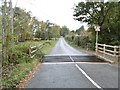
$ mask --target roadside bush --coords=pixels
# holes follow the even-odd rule
[[[74,43],[79,46],[80,46],[80,37],[78,36],[76,36],[74,40]]]
[[[70,42],[74,41],[74,38],[76,37],[72,36],[66,36],[65,38],[70,41],[72,41]]]
[[[3,75],[2,79],[2,83],[3,87],[8,87],[12,88],[16,86],[16,84],[18,84],[20,80],[24,77],[24,75],[30,71],[33,67],[34,66],[33,64],[37,62],[37,58],[35,59],[31,59],[29,56],[29,47],[31,44],[27,42],[25,43],[20,43],[14,46],[14,49],[13,47],[9,47],[8,50],[7,54],[8,56],[7,60],[4,61],[3,66],[3,70],[2,75],[3,73],[2,77]]]
[[[30,72],[33,68],[34,67],[39,63],[39,60],[41,63],[44,54],[47,54],[50,49],[55,45],[56,41],[57,40],[53,40],[46,43],[50,43],[51,44],[46,44],[42,47],[44,48],[39,49],[36,54],[34,58],[31,59],[29,56],[29,46],[41,44],[42,43],[47,41],[35,42],[36,41],[32,42],[28,42],[20,43],[14,46],[14,48],[10,47],[9,46],[8,55],[9,59],[5,61],[4,62],[2,69],[3,69],[2,76],[2,81],[1,79],[2,84],[2,88],[11,88],[11,90],[16,87],[16,86],[20,81],[21,80],[23,79],[26,74]],[[38,48],[40,48],[39,46]],[[46,46],[47,45],[49,46]]]
[[[44,53],[40,50],[42,49],[39,49],[36,54],[36,56],[40,61],[41,63],[42,61],[42,57],[43,59]]]
[[[5,64],[9,63],[10,65],[12,63],[14,65],[24,62],[28,62],[30,60],[29,55],[29,44],[24,44],[20,43],[22,44],[15,45],[13,49],[13,47],[9,47],[8,50],[7,54],[8,56],[8,61],[4,62]]]
[[[66,39],[72,42],[76,45],[86,49],[89,50],[95,50],[95,41],[93,37],[87,36],[75,36],[73,40],[72,41],[72,37],[66,37]]]

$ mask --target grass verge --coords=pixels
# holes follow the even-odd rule
[[[0,43],[0,50],[2,50],[2,43]]]
[[[96,51],[88,50],[85,48],[83,48],[77,45],[73,42],[70,41],[65,38],[65,41],[71,46],[77,49],[78,50],[91,54],[91,53],[94,54],[95,52]]]
[[[2,86],[3,90],[5,88],[15,88],[17,84],[21,83],[20,82],[25,76],[27,74],[31,71],[32,71],[35,66],[36,68],[36,66],[40,61],[41,57],[40,59],[40,56],[36,56],[32,59],[31,59],[27,62],[24,61],[25,60],[20,60],[23,62],[21,62],[18,64],[14,66],[15,65],[11,66],[10,67],[11,68],[12,67],[12,69],[8,69],[10,68],[8,67],[7,68],[8,72],[5,74],[8,74],[6,78],[5,76],[2,80]],[[57,40],[49,40],[50,44],[47,44],[44,46],[43,47],[41,50],[44,54],[48,54],[52,47],[55,45],[56,41]],[[38,45],[44,42],[47,42],[45,41],[29,41],[25,42],[18,44],[19,46],[20,44],[23,45],[27,44],[28,45],[29,43],[29,46]],[[24,47],[25,46],[21,47],[24,48]],[[21,48],[20,49],[21,51]]]
[[[46,54],[45,55],[49,53],[52,48],[53,46],[54,48],[54,44],[55,45],[57,40],[49,40],[50,44],[47,44],[40,50],[44,53],[42,54]]]

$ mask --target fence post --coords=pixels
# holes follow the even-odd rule
[[[118,50],[119,54],[118,54],[120,57],[120,45],[119,48],[119,52]]]
[[[118,62],[118,59],[116,54],[117,50],[116,46],[114,46],[114,61],[115,63]]]
[[[118,48],[118,63],[120,66],[120,45]]]
[[[114,56],[116,56],[116,50],[117,52],[116,47],[116,46],[114,46]]]
[[[96,42],[96,57],[98,54],[98,44]]]
[[[105,59],[105,50],[106,52],[105,48],[106,50],[105,46],[107,45],[103,44],[103,56]]]
[[[31,46],[29,49],[29,55],[31,59]]]

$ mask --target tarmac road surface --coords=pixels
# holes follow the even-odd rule
[[[44,61],[37,72],[35,74],[33,78],[26,84],[26,88],[89,88],[93,89],[93,88],[105,90],[105,88],[114,88],[118,89],[118,69],[117,65],[113,65],[106,62],[101,61],[94,56],[80,51],[75,49],[67,44],[64,38],[60,38],[49,54],[45,56]]]

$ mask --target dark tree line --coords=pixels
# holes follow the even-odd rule
[[[92,32],[93,37],[95,37],[95,35],[94,26],[99,25],[100,27],[99,38],[98,42],[101,43],[109,44],[114,45],[120,45],[120,26],[119,28],[120,24],[120,2],[89,2],[83,3],[85,2],[81,2],[77,4],[74,8],[74,15],[73,13],[74,19],[79,21],[88,23],[89,27],[89,31]]]

